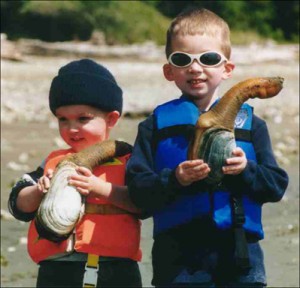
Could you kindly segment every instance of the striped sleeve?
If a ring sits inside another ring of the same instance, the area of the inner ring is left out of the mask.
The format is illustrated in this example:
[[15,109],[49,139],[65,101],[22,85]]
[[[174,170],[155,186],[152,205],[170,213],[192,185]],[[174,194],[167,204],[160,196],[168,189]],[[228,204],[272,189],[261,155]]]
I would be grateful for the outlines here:
[[27,222],[31,221],[34,217],[35,216],[35,212],[27,213],[20,211],[17,207],[17,199],[20,192],[20,191],[26,187],[31,186],[37,184],[39,178],[43,176],[44,170],[45,161],[43,161],[39,167],[34,171],[27,173],[24,174],[16,183],[11,190],[8,202],[8,208],[11,214],[17,219],[21,221]]

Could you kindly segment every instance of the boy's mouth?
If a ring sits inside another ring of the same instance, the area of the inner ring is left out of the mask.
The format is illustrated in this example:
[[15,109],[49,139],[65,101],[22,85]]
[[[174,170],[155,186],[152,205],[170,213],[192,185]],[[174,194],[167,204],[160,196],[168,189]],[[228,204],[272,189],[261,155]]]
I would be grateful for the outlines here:
[[72,138],[70,138],[72,142],[78,142],[82,140],[84,138],[74,137]]
[[187,81],[189,82],[187,83],[194,85],[199,84],[205,82],[205,80],[201,79],[192,79]]

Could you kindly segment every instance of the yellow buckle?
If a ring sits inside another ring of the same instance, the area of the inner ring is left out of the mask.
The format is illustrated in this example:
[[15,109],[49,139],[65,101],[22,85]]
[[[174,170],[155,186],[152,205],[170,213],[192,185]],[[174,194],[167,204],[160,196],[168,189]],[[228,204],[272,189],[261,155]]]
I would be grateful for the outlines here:
[[88,254],[88,257],[87,262],[85,266],[85,271],[83,279],[83,288],[92,288],[97,286],[97,282],[98,276],[99,267],[98,263],[99,257],[98,255],[90,254]]

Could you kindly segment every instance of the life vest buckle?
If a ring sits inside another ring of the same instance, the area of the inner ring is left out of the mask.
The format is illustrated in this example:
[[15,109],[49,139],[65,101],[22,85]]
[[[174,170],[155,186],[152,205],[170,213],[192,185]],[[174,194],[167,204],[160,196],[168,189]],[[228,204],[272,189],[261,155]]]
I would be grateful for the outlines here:
[[245,218],[246,219],[244,215],[238,214],[239,215],[235,215],[235,217],[234,221],[235,227],[242,227],[245,222]]
[[96,287],[97,285],[98,273],[99,269],[99,265],[95,266],[89,266],[87,262],[85,266],[85,271],[83,281],[83,288]]

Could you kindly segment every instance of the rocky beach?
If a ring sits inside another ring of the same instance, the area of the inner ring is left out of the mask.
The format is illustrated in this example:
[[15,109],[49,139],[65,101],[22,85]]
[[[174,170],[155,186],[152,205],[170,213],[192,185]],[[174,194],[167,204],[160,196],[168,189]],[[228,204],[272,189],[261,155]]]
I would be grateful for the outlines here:
[[[92,45],[71,43],[63,46],[40,43],[24,42],[17,45],[21,56],[14,60],[1,58],[1,287],[34,287],[38,268],[27,255],[26,246],[26,238],[28,223],[23,223],[11,217],[7,208],[7,202],[10,190],[14,182],[24,173],[35,169],[50,151],[65,147],[58,135],[56,120],[48,110],[48,92],[51,81],[60,67],[72,60],[86,57],[91,58],[104,65],[112,71],[124,92],[124,111],[123,116],[111,138],[121,139],[133,144],[137,130],[138,123],[157,105],[181,95],[174,84],[166,81],[162,73],[162,66],[165,60],[162,47],[156,47],[150,43],[141,46],[96,48]],[[276,45],[271,42],[262,46],[255,44],[244,47],[233,47],[232,59],[236,67],[232,78],[224,82],[219,92],[221,95],[237,82],[251,77],[266,76],[280,76],[285,79],[284,88],[275,98],[264,100],[256,99],[247,102],[255,108],[255,113],[266,121],[271,135],[274,152],[278,161],[289,173],[290,182],[284,198],[278,203],[270,203],[263,206],[263,218],[265,238],[261,243],[265,252],[268,287],[299,287],[299,45]],[[151,267],[152,223],[150,219],[142,222],[142,239],[143,259],[140,264],[144,287],[151,286]]]

